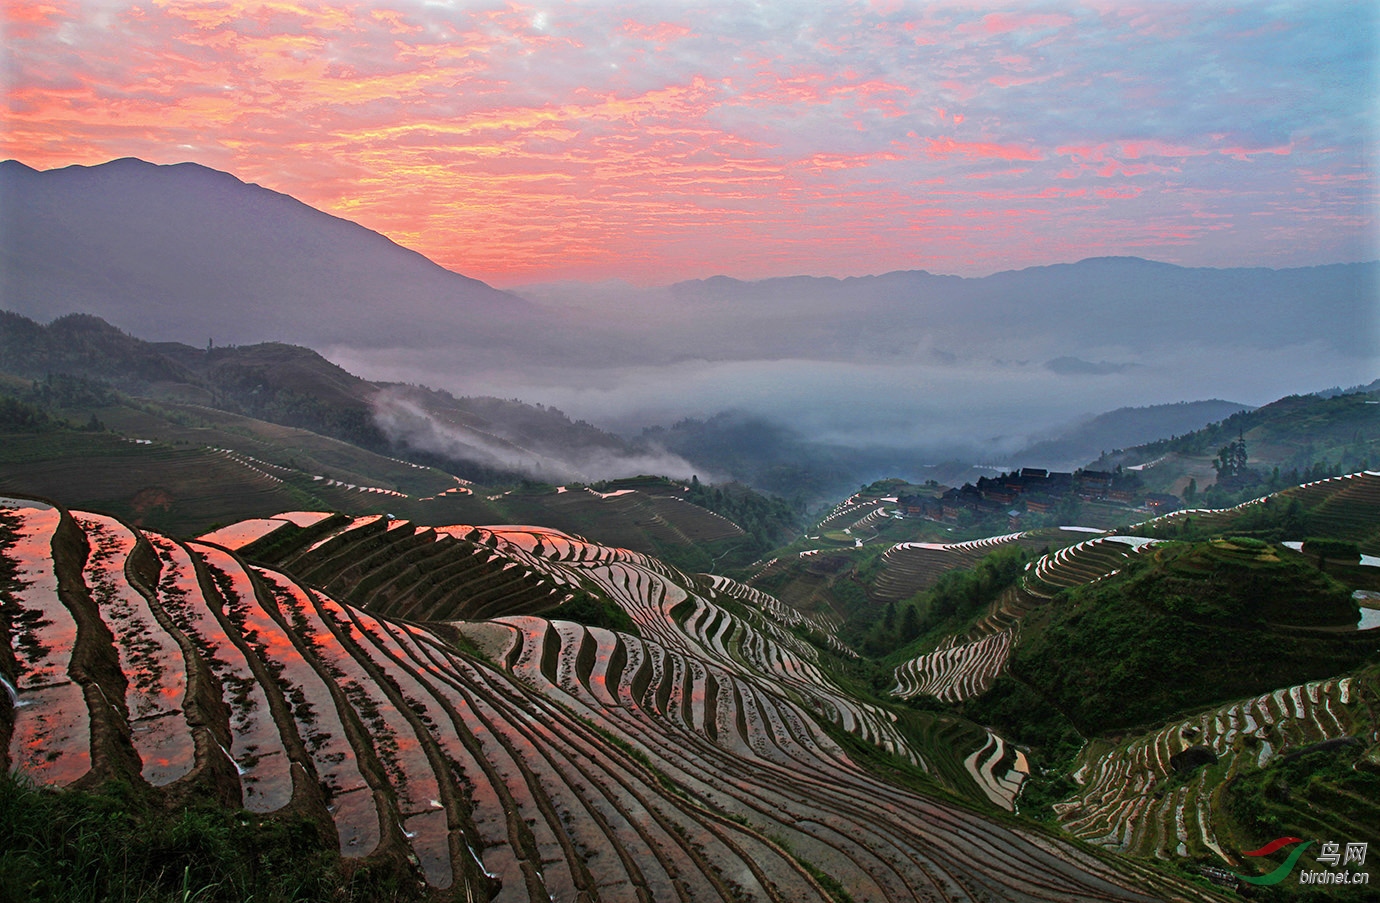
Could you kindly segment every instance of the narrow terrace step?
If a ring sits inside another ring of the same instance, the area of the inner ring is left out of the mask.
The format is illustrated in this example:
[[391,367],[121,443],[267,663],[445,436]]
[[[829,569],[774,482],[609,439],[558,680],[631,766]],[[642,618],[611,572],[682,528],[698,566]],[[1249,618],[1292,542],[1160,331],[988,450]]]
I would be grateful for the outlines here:
[[130,560],[139,546],[139,537],[117,519],[103,515],[78,513],[74,516],[92,548],[82,575],[103,620],[111,630],[125,680],[125,704],[134,750],[142,763],[141,774],[153,786],[164,786],[187,776],[196,764],[196,742],[186,717],[188,668],[181,646],[162,626],[144,595],[138,591],[128,575],[139,567]]
[[2,552],[15,564],[16,587],[12,592],[11,633],[3,637],[6,649],[13,649],[15,669],[12,681],[14,721],[9,737],[7,766],[31,774],[37,782],[68,786],[86,776],[92,767],[90,718],[84,691],[70,673],[78,632],[76,620],[61,599],[53,545],[63,516],[60,510],[39,502],[23,502],[19,507],[0,509],[15,538]]

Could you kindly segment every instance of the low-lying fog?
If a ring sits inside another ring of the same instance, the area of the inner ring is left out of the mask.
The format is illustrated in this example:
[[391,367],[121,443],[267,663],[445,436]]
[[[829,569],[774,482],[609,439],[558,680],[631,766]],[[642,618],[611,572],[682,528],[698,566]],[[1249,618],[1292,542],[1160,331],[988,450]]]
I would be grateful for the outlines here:
[[631,436],[648,427],[735,409],[789,426],[808,439],[852,446],[890,446],[942,457],[999,458],[1081,417],[1123,407],[1217,398],[1257,405],[1291,394],[1364,384],[1380,376],[1373,265],[1295,270],[1189,270],[1123,259],[1045,268],[975,280],[914,274],[848,280],[788,279],[749,284],[720,279],[641,290],[621,283],[546,285],[513,290],[539,308],[514,341],[481,345],[370,348],[340,344],[323,350],[332,360],[367,378],[427,384],[463,395],[490,395],[557,407],[567,415]]

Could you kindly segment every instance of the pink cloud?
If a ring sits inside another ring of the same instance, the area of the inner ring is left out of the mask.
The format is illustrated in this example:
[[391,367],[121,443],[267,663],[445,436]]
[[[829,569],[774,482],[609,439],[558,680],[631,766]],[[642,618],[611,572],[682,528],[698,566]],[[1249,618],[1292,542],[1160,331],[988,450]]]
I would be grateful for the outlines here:
[[801,161],[801,165],[816,170],[838,170],[862,168],[877,162],[906,160],[905,156],[894,153],[872,153],[851,155],[845,154],[817,153]]
[[691,29],[685,26],[669,22],[647,23],[641,23],[632,19],[628,19],[623,22],[620,30],[625,33],[658,45],[663,46],[675,40],[686,37],[692,34]]
[[[17,0],[0,6],[9,63],[0,154],[43,168],[135,155],[161,163],[195,160],[283,192],[388,235],[451,268],[502,284],[570,275],[692,276],[683,267],[807,269],[844,244],[868,261],[913,252],[918,234],[934,260],[1035,263],[1060,249],[1154,247],[1156,238],[1232,222],[1260,237],[1278,219],[1327,248],[1375,231],[1366,206],[1369,168],[1347,134],[1301,116],[1290,144],[1250,140],[1262,128],[1250,106],[1226,106],[1162,127],[1141,116],[1133,43],[1098,57],[1091,43],[1112,48],[1134,18],[1190,30],[1202,16],[1182,10],[1066,16],[993,11],[953,38],[957,7],[935,7],[905,23],[858,6],[827,30],[836,55],[824,63],[815,50],[820,35],[735,32],[738,14],[701,6],[685,26],[642,11],[599,4],[538,10],[509,4],[322,5],[304,0],[158,0],[112,11],[109,5]],[[1056,96],[1015,105],[1000,87],[1065,70]],[[1085,85],[1065,29],[1076,21],[1090,35],[1080,50],[1112,74]],[[1054,146],[1048,111],[1056,106],[1069,116],[1066,145]],[[1150,223],[1138,206],[1110,203],[1142,195],[1169,213]],[[1167,99],[1184,86],[1169,71],[1152,87]],[[1233,210],[1236,220],[1197,218],[1189,196],[1213,212]],[[1125,104],[1113,115],[1096,114],[1111,91]],[[1299,243],[1270,238],[1256,258]],[[1338,242],[1324,237],[1344,225],[1354,232]]]
[[1014,168],[1004,170],[973,173],[968,174],[964,177],[968,179],[979,180],[1002,176],[1022,175],[1030,171],[1028,168]]
[[1288,156],[1292,154],[1294,147],[1292,142],[1285,145],[1279,145],[1268,147],[1251,148],[1243,146],[1233,146],[1218,149],[1218,153],[1244,162],[1249,161],[1252,156],[1265,154],[1281,156]]
[[1069,16],[1061,14],[1028,14],[990,13],[983,17],[980,23],[969,23],[961,26],[956,30],[960,33],[974,33],[981,32],[991,35],[1004,34],[1016,31],[1034,30],[1065,27],[1073,23],[1073,19]]
[[384,24],[395,34],[408,35],[414,35],[424,31],[423,26],[406,22],[403,14],[397,10],[371,10],[370,15],[374,20]]
[[1322,173],[1306,171],[1300,171],[1299,176],[1302,180],[1312,184],[1323,184],[1328,185],[1365,182],[1370,182],[1369,174],[1356,172],[1342,173]]
[[1001,88],[1019,87],[1032,84],[1039,84],[1057,77],[1059,73],[1049,73],[1044,75],[1017,77],[1019,76],[996,75],[987,78],[988,83]]
[[1072,157],[1076,161],[1084,161],[1094,163],[1102,163],[1109,160],[1115,162],[1117,157],[1136,159],[1143,157],[1161,157],[1184,158],[1209,155],[1210,150],[1188,146],[1171,144],[1154,140],[1133,139],[1100,143],[1096,145],[1073,145],[1056,147],[1055,151],[1056,155]]
[[1171,144],[1151,139],[1153,140],[1125,140],[1118,142],[1122,155],[1131,159],[1137,159],[1142,156],[1175,157],[1188,157],[1205,155],[1209,151],[1188,146]]
[[69,3],[53,2],[8,2],[0,6],[0,17],[9,29],[24,29],[27,37],[29,28],[45,28],[54,25],[56,19],[69,18],[75,13]]
[[960,103],[966,103],[974,98],[979,93],[979,89],[954,79],[949,79],[940,82],[940,87],[950,94]]
[[986,142],[959,142],[950,137],[925,138],[926,145],[923,152],[928,156],[943,158],[953,156],[969,158],[991,158],[1007,160],[1039,161],[1045,158],[1037,151],[1027,147]]
[[[1134,177],[1150,173],[1158,173],[1178,171],[1175,167],[1162,167],[1156,164],[1150,163],[1127,164],[1114,159],[1108,158],[1094,170],[1096,175],[1101,178],[1124,177]],[[1084,166],[1085,171],[1092,168]]]

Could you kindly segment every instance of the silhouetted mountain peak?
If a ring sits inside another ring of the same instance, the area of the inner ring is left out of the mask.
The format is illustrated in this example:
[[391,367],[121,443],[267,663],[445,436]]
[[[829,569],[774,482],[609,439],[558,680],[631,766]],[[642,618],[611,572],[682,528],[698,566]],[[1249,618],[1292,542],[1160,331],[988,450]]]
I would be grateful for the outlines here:
[[200,342],[202,336],[242,343],[272,339],[320,345],[365,339],[364,345],[428,344],[487,334],[492,342],[531,308],[520,298],[449,270],[363,226],[316,209],[289,196],[195,163],[157,165],[129,157],[93,166],[75,166],[40,172],[15,162],[0,167],[0,252],[4,260],[3,307],[43,320],[73,311],[97,314],[125,328],[156,339]]

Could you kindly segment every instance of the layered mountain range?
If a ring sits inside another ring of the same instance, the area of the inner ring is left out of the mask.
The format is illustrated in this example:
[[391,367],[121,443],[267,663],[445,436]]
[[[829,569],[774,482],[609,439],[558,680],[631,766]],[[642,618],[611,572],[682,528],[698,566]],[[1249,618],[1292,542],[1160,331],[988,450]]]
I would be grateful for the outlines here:
[[[368,380],[423,384],[461,395],[520,398],[624,434],[730,412],[832,447],[905,450],[928,462],[954,458],[998,460],[1049,436],[1052,425],[1077,423],[1114,408],[1152,406],[1195,398],[1224,398],[1254,406],[1303,388],[1356,385],[1374,380],[1380,335],[1376,304],[1380,269],[1374,261],[1283,270],[1187,268],[1133,258],[1102,258],[967,279],[912,270],[845,279],[804,276],[745,282],[721,276],[659,288],[548,285],[503,292],[440,267],[378,234],[258,185],[191,163],[163,167],[129,159],[39,173],[13,160],[0,164],[0,306],[43,322],[74,312],[93,314],[142,338],[200,346],[279,342],[307,345]],[[1102,439],[1097,452],[1140,438]]]
[[[376,234],[220,172],[130,161],[44,173],[0,164],[0,609],[0,897],[19,899],[761,901],[1216,901],[1251,883],[1279,884],[1300,858],[1272,840],[1379,842],[1380,420],[1378,387],[1274,399],[1269,384],[1350,385],[1372,378],[1374,263],[1285,271],[1193,271],[1139,260],[1098,260],[967,280],[913,272],[855,279],[707,280],[616,297],[545,286],[510,295],[440,268]],[[1177,370],[1206,395],[1268,400],[1120,406],[1131,385],[1165,392]],[[926,465],[923,455],[944,447],[1027,455],[1014,466]],[[546,391],[604,412],[622,435],[551,408]],[[795,503],[762,495],[728,477],[795,494]],[[810,515],[807,498],[838,502]],[[676,410],[676,391],[703,407]]]

